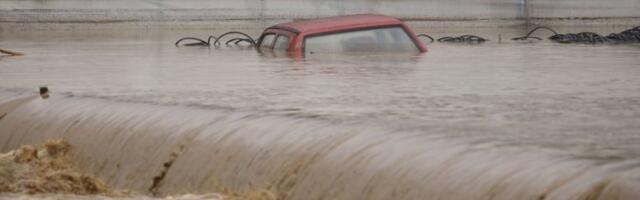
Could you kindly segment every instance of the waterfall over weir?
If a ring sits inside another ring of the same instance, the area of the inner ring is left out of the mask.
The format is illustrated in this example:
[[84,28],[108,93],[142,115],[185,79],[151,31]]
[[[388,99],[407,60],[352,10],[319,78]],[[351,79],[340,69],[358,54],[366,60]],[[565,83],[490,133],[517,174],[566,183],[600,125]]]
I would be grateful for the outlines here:
[[0,147],[4,153],[23,144],[36,144],[51,138],[63,138],[73,146],[74,161],[79,168],[95,174],[112,186],[148,193],[165,195],[172,194],[213,192],[225,188],[240,191],[266,188],[284,199],[640,199],[640,162],[636,160],[606,161],[563,156],[550,150],[503,147],[486,141],[480,142],[470,138],[452,138],[412,131],[402,132],[379,126],[344,124],[306,117],[271,115],[241,111],[193,107],[157,105],[126,102],[59,94],[45,100],[16,91],[0,91]]

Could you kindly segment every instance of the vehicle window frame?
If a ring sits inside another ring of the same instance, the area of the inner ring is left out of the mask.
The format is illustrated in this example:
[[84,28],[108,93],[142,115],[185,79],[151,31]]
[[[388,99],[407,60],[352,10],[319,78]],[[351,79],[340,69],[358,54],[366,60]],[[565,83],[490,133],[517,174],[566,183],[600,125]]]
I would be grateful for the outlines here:
[[327,35],[342,33],[354,32],[359,31],[368,30],[379,29],[390,28],[394,28],[398,27],[402,29],[404,32],[411,40],[418,51],[422,51],[420,47],[412,36],[406,28],[406,27],[400,24],[393,24],[395,25],[374,26],[359,28],[349,29],[334,31],[318,33],[312,34],[304,35],[302,41],[302,46],[301,48],[303,55],[307,55],[306,47],[306,43],[308,38],[320,36]]
[[[289,48],[291,44],[291,37],[285,34],[275,34],[277,35],[276,38],[275,38],[271,49],[275,50],[281,50],[288,51]],[[284,49],[277,49],[276,46],[276,45],[278,41],[281,37],[283,37],[287,39],[287,41]]]
[[[271,32],[266,32],[268,33],[264,33],[260,38],[260,39],[259,43],[258,48],[263,49],[273,49],[274,43],[275,45],[276,38],[277,38],[279,34]],[[274,36],[272,40],[272,42],[270,47],[263,47],[264,38],[268,36],[268,35],[272,35]]]

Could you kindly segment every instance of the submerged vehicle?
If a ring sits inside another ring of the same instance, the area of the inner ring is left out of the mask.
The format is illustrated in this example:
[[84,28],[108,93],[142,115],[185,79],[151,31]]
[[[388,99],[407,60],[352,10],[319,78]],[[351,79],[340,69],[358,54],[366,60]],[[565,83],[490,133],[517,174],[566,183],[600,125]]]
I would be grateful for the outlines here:
[[353,15],[329,17],[278,24],[265,29],[259,38],[256,45],[259,50],[278,50],[300,55],[310,54],[322,52],[331,52],[335,53],[348,52],[410,52],[419,53],[426,52],[427,48],[410,28],[398,19],[389,16],[369,14],[361,14],[359,15]]
[[[248,47],[255,47],[260,53],[271,52],[275,54],[282,52],[293,57],[304,57],[305,55],[324,52],[339,53],[361,52],[392,53],[412,53],[417,54],[427,52],[427,48],[417,36],[427,36],[433,41],[431,37],[425,34],[418,35],[399,19],[387,16],[374,14],[360,14],[329,17],[283,23],[266,28],[257,40],[245,33],[235,31],[227,32],[217,36],[209,36],[206,40],[193,37],[184,37],[175,42],[176,46],[210,46],[218,47],[224,44],[228,46],[248,44]],[[231,35],[239,36],[223,42],[222,38]],[[181,43],[184,41],[193,41],[190,43]]]

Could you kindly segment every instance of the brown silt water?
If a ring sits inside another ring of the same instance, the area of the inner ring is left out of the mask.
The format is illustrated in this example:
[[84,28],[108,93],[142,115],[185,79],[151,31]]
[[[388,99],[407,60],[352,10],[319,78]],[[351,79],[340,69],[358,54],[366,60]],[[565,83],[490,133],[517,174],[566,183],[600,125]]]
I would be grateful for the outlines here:
[[[0,58],[0,151],[7,153],[29,144],[34,148],[48,140],[61,138],[71,149],[67,155],[69,165],[114,191],[128,191],[130,196],[80,196],[76,193],[27,195],[13,192],[9,198],[162,198],[166,197],[219,199],[223,196],[252,199],[633,199],[640,197],[640,45],[565,45],[548,42],[516,42],[504,39],[498,44],[497,35],[507,38],[524,34],[521,29],[461,30],[487,36],[491,41],[481,45],[428,44],[429,52],[423,55],[344,55],[326,54],[294,59],[279,54],[234,47],[210,48],[172,46],[179,36],[203,33],[190,31],[108,32],[38,32],[0,35],[1,43],[25,55]],[[41,99],[36,90],[45,84],[49,89],[50,98]],[[431,35],[439,36],[456,30],[430,31]],[[250,33],[257,35],[261,30],[251,28]],[[618,32],[600,29],[596,32]]]

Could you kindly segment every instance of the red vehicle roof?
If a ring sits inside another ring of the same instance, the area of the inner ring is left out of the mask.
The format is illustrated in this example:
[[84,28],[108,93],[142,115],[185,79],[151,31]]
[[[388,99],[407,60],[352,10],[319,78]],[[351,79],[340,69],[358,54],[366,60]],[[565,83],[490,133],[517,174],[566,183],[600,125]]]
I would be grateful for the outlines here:
[[299,33],[303,33],[310,34],[322,32],[335,31],[345,29],[352,29],[376,26],[399,25],[404,24],[399,20],[389,16],[369,14],[360,14],[358,15],[353,15],[329,17],[311,20],[299,21],[274,25],[269,28],[278,29],[283,29],[293,31]]
[[296,21],[288,23],[277,24],[266,29],[261,37],[268,33],[281,32],[277,34],[283,34],[283,32],[290,33],[292,38],[288,51],[304,51],[304,38],[308,36],[327,33],[372,28],[391,26],[398,26],[402,27],[413,41],[417,48],[422,52],[427,52],[427,48],[425,46],[412,30],[397,18],[382,15],[370,14],[361,14],[357,15],[351,15],[331,17],[327,17],[302,21]]

